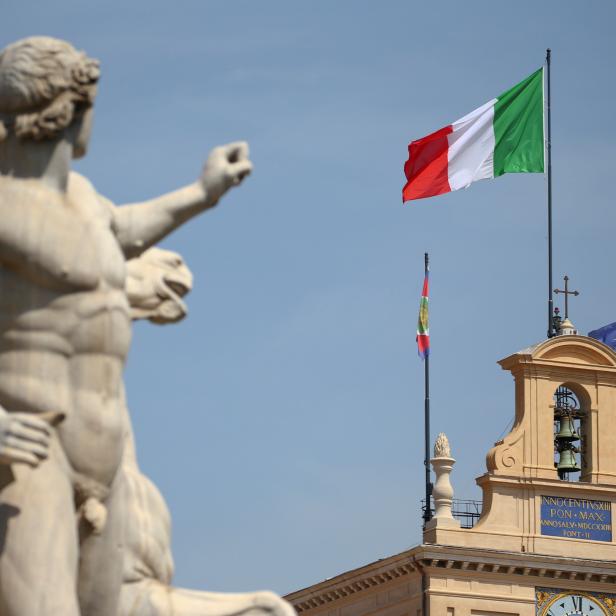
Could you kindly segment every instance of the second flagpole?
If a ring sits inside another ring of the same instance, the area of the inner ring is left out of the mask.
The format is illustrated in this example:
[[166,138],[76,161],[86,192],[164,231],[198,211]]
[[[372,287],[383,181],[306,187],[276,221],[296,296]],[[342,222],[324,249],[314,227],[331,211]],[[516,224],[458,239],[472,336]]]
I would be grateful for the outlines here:
[[[424,459],[425,471],[425,493],[424,526],[432,518],[431,501],[431,496],[432,488],[430,470],[430,406],[429,383],[429,351],[425,356],[424,362],[425,382],[424,422],[425,440],[425,455]],[[428,277],[429,267],[429,256],[427,251],[424,256],[425,264],[425,277]]]

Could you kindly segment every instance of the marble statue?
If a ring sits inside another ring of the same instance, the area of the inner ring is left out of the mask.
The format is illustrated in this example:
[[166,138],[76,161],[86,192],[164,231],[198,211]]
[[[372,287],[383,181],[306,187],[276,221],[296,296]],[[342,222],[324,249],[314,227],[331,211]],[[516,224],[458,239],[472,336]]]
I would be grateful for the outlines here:
[[[85,155],[89,139],[93,107],[100,71],[98,62],[63,41],[46,37],[34,37],[13,43],[0,53],[0,616],[112,616],[119,613],[125,570],[125,540],[128,520],[127,475],[131,455],[125,439],[127,422],[121,375],[132,335],[129,295],[147,297],[149,281],[126,292],[127,260],[137,258],[180,225],[216,204],[226,191],[237,185],[252,171],[246,143],[238,142],[213,149],[197,182],[149,201],[117,207],[97,192],[88,180],[70,170],[71,159]],[[153,319],[168,320],[169,305],[159,305]],[[134,311],[151,309],[133,299]],[[210,614],[206,608],[186,614]],[[169,284],[171,290],[182,288],[180,283]]]

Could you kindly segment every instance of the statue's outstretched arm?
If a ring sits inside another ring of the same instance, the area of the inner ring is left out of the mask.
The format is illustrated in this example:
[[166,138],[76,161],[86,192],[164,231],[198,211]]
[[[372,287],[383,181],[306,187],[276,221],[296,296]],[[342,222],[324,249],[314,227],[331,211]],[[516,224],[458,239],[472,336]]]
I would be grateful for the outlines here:
[[130,204],[116,208],[114,215],[116,234],[123,249],[128,258],[135,257],[152,245],[156,243],[182,224],[199,213],[214,206],[225,192],[232,187],[238,185],[252,171],[252,165],[248,158],[248,145],[242,141],[215,148],[210,154],[198,182],[157,198],[140,203]]

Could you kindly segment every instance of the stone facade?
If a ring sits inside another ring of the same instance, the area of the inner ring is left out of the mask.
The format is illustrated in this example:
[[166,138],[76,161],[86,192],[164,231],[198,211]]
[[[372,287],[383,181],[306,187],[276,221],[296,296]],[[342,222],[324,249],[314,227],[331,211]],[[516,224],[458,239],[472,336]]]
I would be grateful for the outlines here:
[[[499,365],[512,373],[515,381],[516,414],[512,431],[487,454],[487,472],[476,480],[484,492],[481,518],[471,530],[450,524],[452,520],[434,518],[426,527],[422,545],[288,595],[300,614],[332,616],[422,616],[525,616],[591,613],[595,616],[616,615],[616,539],[610,526],[616,501],[616,448],[612,445],[616,427],[616,354],[603,344],[585,336],[571,335],[553,338],[502,360]],[[583,438],[585,442],[579,482],[560,479],[555,466],[554,441],[554,394],[561,385],[574,393],[584,414]]]

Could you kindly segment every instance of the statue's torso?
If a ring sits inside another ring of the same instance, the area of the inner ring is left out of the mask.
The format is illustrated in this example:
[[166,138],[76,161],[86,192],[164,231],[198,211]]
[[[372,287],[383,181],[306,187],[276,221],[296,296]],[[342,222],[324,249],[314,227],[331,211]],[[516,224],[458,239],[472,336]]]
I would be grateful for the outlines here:
[[[0,265],[0,404],[9,411],[62,412],[67,417],[57,430],[74,471],[106,484],[111,481],[121,460],[123,420],[118,407],[123,365],[131,337],[129,310],[125,292],[125,261],[112,229],[112,216],[108,206],[99,199],[90,184],[82,178],[72,176],[66,197],[37,187],[23,191],[15,182],[4,178],[0,181],[0,212],[7,212],[7,224],[1,232]],[[26,252],[20,260],[9,251],[2,257],[7,238],[3,234],[10,234]]]

